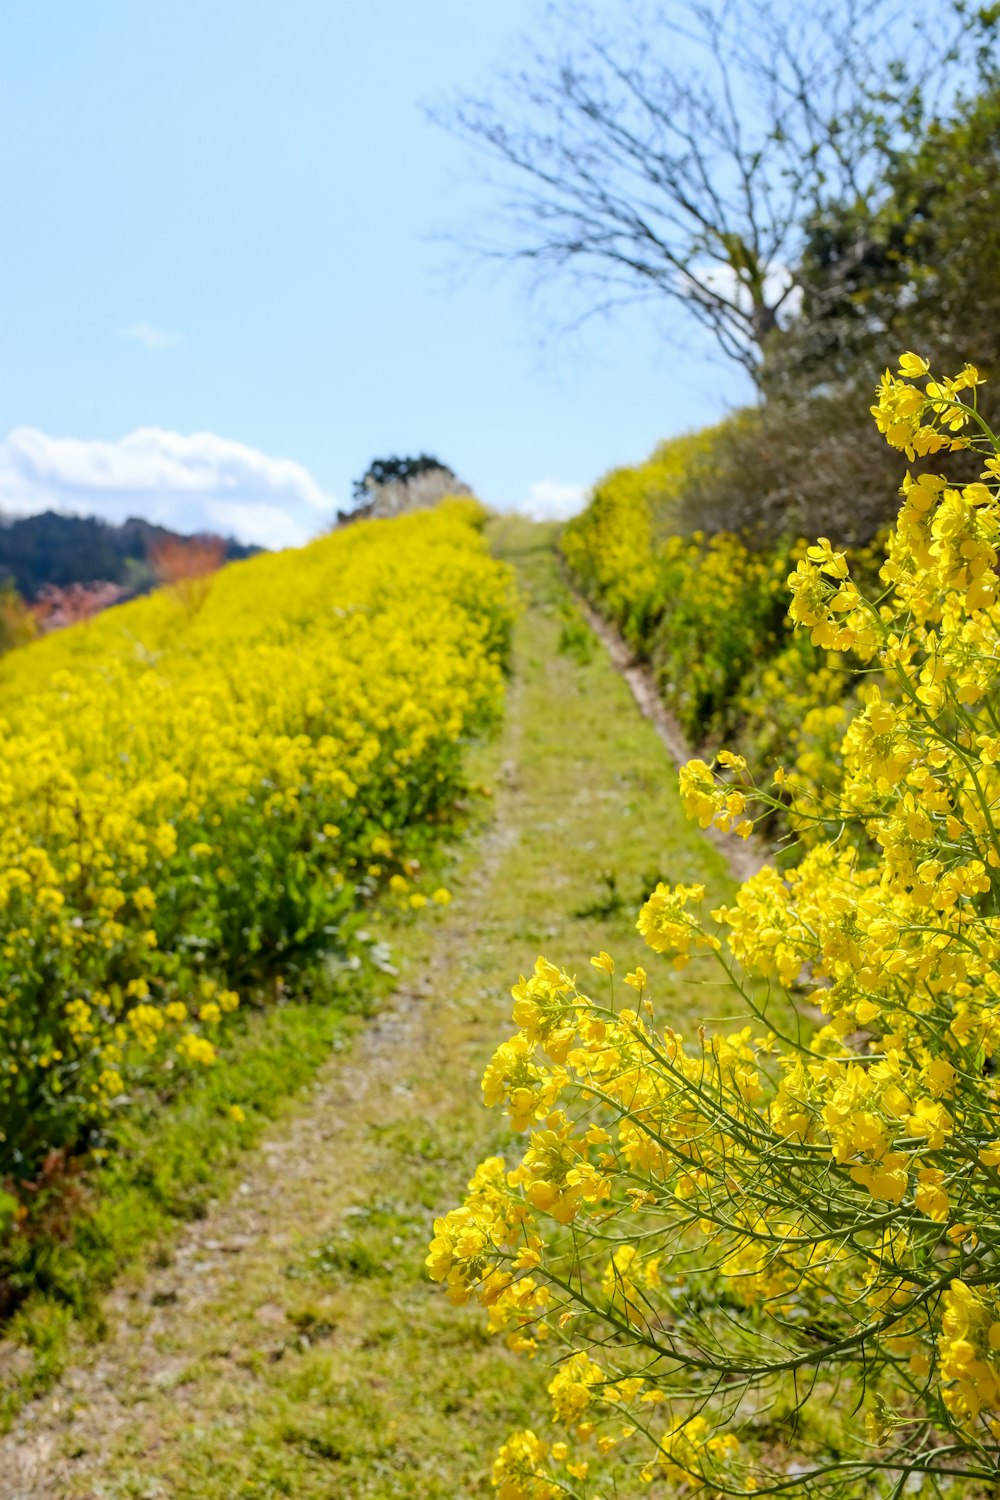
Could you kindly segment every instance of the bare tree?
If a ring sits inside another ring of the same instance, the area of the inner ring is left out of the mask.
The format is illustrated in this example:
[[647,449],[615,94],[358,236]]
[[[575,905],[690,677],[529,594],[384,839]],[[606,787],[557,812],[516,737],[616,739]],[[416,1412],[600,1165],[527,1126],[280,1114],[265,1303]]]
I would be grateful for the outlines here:
[[757,378],[767,336],[796,306],[795,266],[805,220],[830,201],[865,201],[875,190],[888,158],[920,130],[929,113],[949,109],[992,62],[993,22],[986,9],[960,0],[938,0],[928,27],[927,8],[888,0],[621,0],[612,7],[553,0],[541,35],[518,70],[503,75],[490,97],[464,96],[435,110],[432,117],[485,153],[502,204],[495,238],[462,237],[486,256],[527,263],[540,278],[566,274],[585,295],[585,314],[652,294],[678,303],[714,336],[721,350]]

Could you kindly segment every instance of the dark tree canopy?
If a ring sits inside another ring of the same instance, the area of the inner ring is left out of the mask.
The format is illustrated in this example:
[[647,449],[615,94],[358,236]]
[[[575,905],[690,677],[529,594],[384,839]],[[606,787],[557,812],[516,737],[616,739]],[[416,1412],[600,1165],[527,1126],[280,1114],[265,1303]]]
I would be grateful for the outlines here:
[[994,84],[973,100],[961,104],[952,120],[932,121],[913,149],[893,156],[874,202],[852,200],[830,203],[809,222],[799,273],[803,304],[795,327],[770,353],[774,373],[799,379],[812,370],[823,380],[849,378],[860,362],[870,371],[902,348],[917,347],[939,368],[970,360],[992,374],[1000,367],[1000,87]]
[[385,484],[405,483],[421,474],[434,470],[445,470],[449,467],[431,455],[422,454],[416,457],[391,457],[375,459],[361,478],[353,482],[352,493],[355,500],[364,501],[369,498],[373,490]]
[[[167,541],[180,539],[177,533],[135,517],[116,525],[95,517],[72,516],[49,511],[40,514],[8,520],[0,519],[0,582],[7,579],[29,601],[35,600],[46,585],[61,587],[98,581],[120,584],[130,593],[143,591],[157,582],[149,560],[151,550]],[[248,557],[261,549],[228,540],[225,544],[226,561]]]
[[[684,530],[744,530],[769,543],[782,536],[827,536],[840,545],[870,542],[894,517],[898,503],[898,470],[894,454],[872,424],[869,412],[876,375],[908,348],[920,352],[940,371],[957,371],[969,359],[994,381],[1000,371],[1000,87],[991,84],[977,97],[960,103],[949,120],[932,119],[910,149],[895,151],[871,200],[830,201],[805,227],[805,244],[797,272],[801,301],[795,320],[769,339],[758,404],[721,425],[707,455],[692,466],[675,522]],[[978,455],[951,454],[947,471],[955,481],[974,481],[982,466]],[[983,391],[984,417],[996,427],[995,387]]]

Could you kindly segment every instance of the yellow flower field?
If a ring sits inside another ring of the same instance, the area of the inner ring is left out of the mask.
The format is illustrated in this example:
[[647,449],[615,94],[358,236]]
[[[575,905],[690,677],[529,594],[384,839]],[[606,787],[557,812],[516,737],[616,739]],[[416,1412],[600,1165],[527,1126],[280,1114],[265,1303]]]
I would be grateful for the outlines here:
[[[762,770],[778,755],[787,766],[790,783],[833,788],[841,772],[836,746],[856,701],[854,680],[824,642],[794,631],[787,615],[786,576],[806,554],[808,541],[791,537],[776,541],[730,532],[679,534],[678,503],[696,467],[711,460],[712,446],[724,426],[664,442],[644,464],[614,471],[599,482],[588,507],[566,525],[558,543],[575,586],[616,625],[638,656],[650,663],[660,693],[693,747],[714,749],[724,743],[742,751],[754,771]],[[876,579],[883,549],[877,542],[848,553],[854,575],[866,584]]]
[[352,912],[384,886],[417,909],[426,899],[412,882],[462,791],[462,745],[498,715],[513,606],[508,571],[486,555],[477,502],[456,499],[401,520],[356,524],[303,548],[231,565],[199,591],[164,590],[7,655],[0,668],[0,1180],[15,1194],[58,1152],[101,1143],[109,1115],[126,1104],[132,1082],[212,1065],[229,1013],[267,981],[298,974],[340,945]]

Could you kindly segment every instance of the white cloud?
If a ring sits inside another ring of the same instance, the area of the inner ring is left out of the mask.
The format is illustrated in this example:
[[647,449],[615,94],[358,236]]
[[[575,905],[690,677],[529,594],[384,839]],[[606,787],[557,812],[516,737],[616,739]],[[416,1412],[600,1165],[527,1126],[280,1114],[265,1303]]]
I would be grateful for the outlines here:
[[312,533],[308,527],[295,519],[278,506],[262,503],[231,500],[212,500],[207,507],[211,530],[236,537],[241,540],[251,540],[259,545],[275,549],[287,546],[299,546],[308,541]]
[[531,485],[527,496],[514,505],[513,509],[535,520],[565,520],[581,511],[588,500],[589,488],[583,485],[561,483],[550,480],[542,480]]
[[150,352],[158,352],[174,346],[181,342],[181,335],[172,331],[158,328],[143,320],[140,320],[120,330],[120,336],[138,342]]
[[305,468],[291,460],[271,457],[249,446],[208,433],[185,435],[158,428],[142,428],[116,441],[57,438],[33,428],[17,428],[0,445],[0,513],[26,515],[48,509],[98,515],[115,522],[134,514],[181,531],[225,530],[243,541],[273,547],[301,544],[333,518],[336,501],[324,492]]

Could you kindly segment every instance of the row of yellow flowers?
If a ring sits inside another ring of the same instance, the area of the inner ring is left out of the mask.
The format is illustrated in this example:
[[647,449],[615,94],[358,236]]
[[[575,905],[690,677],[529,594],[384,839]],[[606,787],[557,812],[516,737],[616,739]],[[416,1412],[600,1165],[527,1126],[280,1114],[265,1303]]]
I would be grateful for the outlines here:
[[510,577],[486,552],[477,503],[452,499],[433,511],[389,522],[359,523],[299,550],[257,557],[217,573],[207,594],[165,590],[13,652],[0,663],[0,1178],[14,1197],[53,1151],[103,1144],[109,1115],[126,1104],[131,1083],[212,1064],[230,1012],[274,977],[301,974],[341,944],[352,913],[383,884],[417,907],[428,898],[411,880],[462,792],[462,745],[498,714],[513,609]]
[[[836,748],[856,701],[856,686],[843,661],[822,643],[794,633],[787,615],[786,575],[807,552],[802,538],[767,543],[730,532],[681,535],[675,529],[679,499],[694,466],[710,457],[717,428],[663,443],[645,464],[613,471],[596,486],[590,504],[563,532],[559,543],[572,581],[604,615],[614,622],[638,656],[651,664],[660,693],[693,746],[714,748],[723,743],[738,749],[756,772],[780,755],[792,781],[831,787],[840,773]],[[866,546],[849,554],[854,572],[868,583],[876,578],[881,549]]]
[[[731,902],[705,912],[703,888],[659,885],[637,921],[648,947],[681,970],[696,953],[720,966],[727,993],[712,985],[710,1011],[744,1018],[682,1036],[658,1020],[656,971],[617,976],[610,954],[592,958],[602,989],[586,995],[567,971],[542,959],[514,988],[515,1035],[501,1045],[482,1079],[486,1103],[501,1106],[528,1143],[477,1168],[464,1204],[437,1221],[428,1266],[456,1303],[477,1298],[512,1348],[553,1359],[551,1431],[517,1431],[496,1456],[492,1478],[501,1500],[646,1494],[985,1497],[1000,1487],[1000,1096],[994,1062],[1000,1042],[1000,576],[1000,441],[978,411],[978,372],[936,381],[911,353],[883,378],[873,410],[881,432],[913,462],[961,448],[980,454],[982,478],[963,485],[921,470],[907,474],[876,597],[865,597],[844,555],[820,539],[790,574],[793,621],[868,682],[838,743],[843,775],[794,799],[792,819],[837,828],[782,874],[766,867]],[[787,793],[783,766],[755,784],[742,755],[729,751],[681,770],[681,796],[694,819],[745,834]]]

